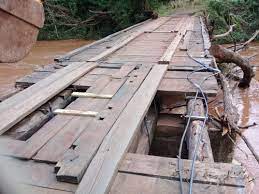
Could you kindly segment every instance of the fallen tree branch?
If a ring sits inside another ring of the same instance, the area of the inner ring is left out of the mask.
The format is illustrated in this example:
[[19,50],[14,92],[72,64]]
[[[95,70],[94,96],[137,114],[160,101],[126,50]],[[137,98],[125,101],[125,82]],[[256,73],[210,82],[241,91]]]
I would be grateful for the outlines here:
[[233,29],[236,25],[235,24],[230,26],[228,31],[222,34],[217,35],[213,35],[212,38],[212,40],[214,40],[218,38],[222,38],[229,35],[233,30]]
[[254,40],[257,36],[259,34],[259,30],[256,30],[252,37],[247,41],[241,45],[241,47],[237,49],[238,50],[236,51],[241,50]]
[[[221,126],[221,128],[226,128],[233,129],[235,133],[237,133],[242,139],[246,144],[249,149],[254,156],[258,163],[259,163],[259,157],[258,155],[249,141],[242,133],[240,130],[240,129],[237,124],[239,117],[237,109],[234,105],[233,102],[232,95],[231,95],[228,83],[225,77],[222,73],[219,73],[218,75],[222,86],[224,102],[224,114],[222,114],[221,121],[219,124],[217,120],[213,120],[212,124],[215,124],[215,126]],[[215,58],[213,58],[213,64],[215,68],[218,68]]]
[[252,68],[249,63],[249,61],[245,59],[240,55],[239,54],[234,52],[227,49],[222,46],[218,45],[212,45],[210,49],[210,52],[215,58],[221,62],[226,63],[233,63],[240,67],[242,70],[244,74],[244,75],[240,82],[239,83],[239,87],[244,87],[242,88],[249,87],[251,80],[254,75],[253,69]]

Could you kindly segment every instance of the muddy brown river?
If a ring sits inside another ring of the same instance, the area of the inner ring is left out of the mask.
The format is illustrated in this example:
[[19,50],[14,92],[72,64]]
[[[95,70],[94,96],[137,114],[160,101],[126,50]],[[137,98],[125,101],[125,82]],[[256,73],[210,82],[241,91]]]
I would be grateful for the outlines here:
[[[254,65],[256,71],[255,72],[256,75],[252,81],[250,87],[246,89],[239,89],[235,90],[234,97],[237,101],[237,106],[239,110],[240,118],[240,125],[243,126],[254,123],[254,121],[257,125],[244,130],[243,133],[249,140],[257,153],[259,154],[259,42],[250,45],[248,49],[240,53],[244,56],[252,56],[258,53],[258,55],[254,57],[250,60],[250,64]],[[252,177],[251,183],[255,183],[253,193],[259,193],[259,165],[251,153],[246,146],[244,142],[240,139],[238,139],[237,144],[243,151],[247,153],[247,157],[240,149],[236,148],[234,155],[234,159],[244,165],[248,170]]]
[[21,61],[17,63],[0,63],[0,99],[8,93],[14,90],[14,84],[17,79],[33,72],[34,69],[40,67],[38,66],[43,66],[53,62],[54,58],[58,56],[62,55],[70,51],[83,45],[89,44],[94,41],[80,40],[63,40],[61,41],[38,41],[28,56]]
[[[29,55],[23,60],[17,63],[9,64],[0,64],[0,98],[6,94],[14,89],[14,84],[15,80],[26,75],[31,73],[37,67],[46,65],[53,62],[53,59],[57,56],[63,55],[69,51],[84,45],[91,43],[93,41],[79,40],[66,40],[62,41],[39,41],[34,47]],[[249,128],[243,131],[246,137],[247,137],[257,152],[259,153],[259,83],[259,54],[250,61],[255,67],[256,71],[256,75],[251,84],[250,88],[244,90],[240,89],[235,89],[235,99],[237,99],[237,105],[239,110],[240,116],[240,125],[246,125],[251,123],[256,122],[258,125]],[[234,160],[244,165],[248,170],[254,179],[250,182],[255,184],[254,187],[254,193],[259,193],[259,165],[242,140],[238,138],[237,143],[238,147],[245,151],[248,155],[245,154],[236,147],[234,155]],[[247,56],[251,56],[259,52],[259,42],[253,44],[245,51],[240,54]]]

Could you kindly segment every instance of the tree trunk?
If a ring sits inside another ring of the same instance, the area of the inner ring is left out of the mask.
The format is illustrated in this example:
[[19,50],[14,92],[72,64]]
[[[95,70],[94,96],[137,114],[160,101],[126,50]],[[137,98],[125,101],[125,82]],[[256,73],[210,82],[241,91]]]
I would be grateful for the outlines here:
[[243,87],[244,88],[249,87],[251,80],[254,75],[253,69],[252,68],[249,64],[249,60],[245,59],[240,55],[239,54],[232,51],[228,50],[222,46],[218,45],[212,45],[210,49],[210,53],[218,60],[221,62],[228,63],[233,63],[240,67],[242,70],[244,74],[239,84],[239,87]]
[[[206,125],[204,129],[203,128],[203,121],[193,118],[191,121],[188,131],[187,136],[188,156],[189,159],[193,159],[193,157],[195,153],[195,147],[198,141],[200,141],[198,146],[197,149],[197,160],[199,161],[214,162],[210,140],[207,129]],[[200,98],[196,100],[192,99],[188,102],[188,115],[190,116],[191,112],[193,117],[203,117],[205,116],[205,112],[203,102]],[[199,139],[200,133],[202,133],[201,139]],[[193,112],[192,112],[192,108],[193,108]]]

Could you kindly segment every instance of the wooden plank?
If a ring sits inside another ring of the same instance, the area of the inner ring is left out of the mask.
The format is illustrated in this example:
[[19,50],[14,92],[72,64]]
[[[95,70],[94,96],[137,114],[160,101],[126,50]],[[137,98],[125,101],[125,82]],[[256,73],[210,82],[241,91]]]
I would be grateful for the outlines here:
[[[171,158],[155,156],[128,153],[122,162],[119,168],[119,172],[137,174],[141,174],[145,176],[163,177],[165,179],[171,179],[178,180],[179,178],[178,168],[177,167],[178,163],[177,158]],[[245,187],[245,174],[241,165],[237,165],[229,163],[212,163],[195,161],[195,173],[194,182],[215,185],[223,185],[235,187]],[[184,181],[189,181],[190,166],[192,161],[183,159],[183,177]]]
[[[80,136],[83,131],[87,130],[90,123],[94,120],[99,123],[102,117],[101,112],[103,110],[107,110],[107,105],[110,101],[110,99],[90,99],[81,105],[83,106],[90,106],[94,108],[94,110],[99,112],[97,117],[93,118],[88,118],[76,119],[70,122],[58,133],[41,148],[35,157],[32,158],[35,160],[52,162],[56,162],[61,160],[65,152],[69,149],[76,139]],[[114,96],[124,83],[127,80],[123,79],[118,80],[116,79],[112,79],[105,88],[99,92],[105,92]],[[98,127],[98,134],[100,129]]]
[[[118,173],[109,194],[140,194],[138,193],[144,194],[148,193],[149,194],[156,194],[160,193],[165,194],[179,194],[180,192],[179,186],[179,182],[174,180],[146,176],[134,174]],[[237,194],[235,193],[245,194],[246,192],[244,188],[213,185],[206,184],[194,183],[193,186],[193,193],[202,193],[225,194]],[[183,182],[183,193],[188,193],[189,189],[189,183]]]
[[121,71],[119,71],[116,73],[112,75],[112,78],[120,79],[125,77],[129,75],[129,73],[130,73],[135,69],[137,65],[136,64],[132,65],[134,64],[130,65],[123,65],[120,70]]
[[184,37],[184,40],[182,44],[181,44],[179,49],[182,51],[187,51],[188,50],[189,42],[191,37],[192,31],[187,31]]
[[89,71],[98,65],[94,63],[75,63],[77,64],[70,65],[62,69],[58,72],[53,74],[42,81],[36,84],[31,87],[24,90],[18,94],[13,96],[5,101],[4,103],[0,103],[0,115],[1,119],[0,124],[0,134],[2,134],[13,126],[20,121],[29,114],[35,110],[66,88],[85,74]]
[[[37,153],[40,148],[68,124],[71,120],[75,120],[76,123],[80,121],[80,118],[71,116],[67,116],[57,115],[47,123],[37,132],[30,138],[26,141],[26,145],[20,147],[16,150],[15,155],[17,157],[25,159],[30,159]],[[95,103],[93,104],[88,101],[92,99],[77,99],[77,100],[70,104],[67,108],[79,109],[85,108],[83,109],[87,109],[91,108],[93,111],[97,104]],[[110,78],[106,77],[102,77],[96,81],[96,85],[93,86],[86,91],[93,92],[97,93],[103,90],[110,81]],[[83,104],[84,106],[81,105]],[[86,118],[81,118],[84,119]]]
[[21,188],[20,192],[24,193],[24,194],[28,193],[43,194],[73,194],[73,192],[70,192],[62,190],[51,189],[47,188],[34,186],[34,185],[23,184],[18,188]]
[[[108,192],[114,177],[118,169],[119,163],[125,154],[130,144],[148,109],[155,95],[160,82],[167,69],[167,65],[163,66],[157,65],[152,68],[152,69],[148,76],[140,87],[137,92],[128,104],[119,118],[114,125],[111,130],[106,137],[100,147],[97,153],[93,159],[84,176],[76,192],[77,194],[82,193],[103,193]],[[125,126],[127,126],[127,130],[125,130]],[[117,142],[119,138],[120,142]]]
[[112,47],[109,49],[108,49],[102,53],[88,60],[90,62],[95,62],[100,60],[109,55],[113,53],[127,44],[143,33],[147,30],[154,30],[160,26],[161,25],[169,19],[167,18],[160,18],[148,24],[142,29],[132,33],[131,34],[128,38],[120,42],[113,47]]
[[24,146],[25,142],[24,141],[16,140],[11,139],[0,136],[0,155],[2,155],[13,156],[15,152],[15,150],[22,146]]
[[[108,103],[107,108],[100,112],[100,114],[104,119],[102,120],[96,119],[91,122],[73,145],[74,149],[70,149],[64,156],[64,159],[62,159],[58,162],[56,170],[58,171],[57,175],[57,179],[61,181],[76,183],[79,183],[85,171],[101,144],[104,138],[110,130],[118,118],[121,113],[124,109],[141,84],[148,74],[152,66],[141,66],[139,70],[133,71],[129,78],[116,94],[114,96],[112,100]],[[87,150],[85,149],[87,146]],[[98,131],[98,133],[95,132]]]
[[184,71],[167,71],[164,77],[164,78],[171,79],[187,79],[187,75],[191,80],[197,81],[195,82],[200,82],[204,80],[204,79],[208,77],[209,80],[215,80],[215,75],[214,77],[213,73],[209,72],[198,72],[192,73]]
[[[24,161],[9,157],[0,156],[1,169],[7,169],[10,174],[10,176],[13,180],[12,179],[13,186],[17,185],[18,183],[20,184],[33,185],[37,187],[46,188],[50,189],[51,190],[62,190],[68,192],[75,192],[77,188],[77,185],[75,185],[67,183],[61,183],[57,181],[54,174],[53,175],[53,170],[54,166],[49,164],[39,163],[32,161]],[[34,193],[31,191],[27,193]]]
[[209,50],[211,46],[211,44],[208,32],[207,31],[206,27],[203,21],[202,17],[200,17],[200,23],[202,31],[202,35],[204,50],[207,56],[208,54],[209,56]]
[[[164,78],[160,84],[158,91],[162,94],[182,95],[186,95],[184,94],[190,95],[194,95],[196,92],[197,88],[190,83],[187,79],[174,79]],[[202,85],[202,88],[207,95],[210,96],[216,96],[218,91],[218,87],[216,79],[214,78],[215,79],[210,79],[205,81]]]
[[189,21],[191,20],[188,18],[182,18],[180,22],[181,28],[179,32],[178,32],[176,36],[171,43],[163,55],[160,59],[158,63],[161,64],[169,64],[172,58],[174,53],[175,53],[176,49],[182,38],[185,34],[187,29],[186,24],[188,24],[188,20]]

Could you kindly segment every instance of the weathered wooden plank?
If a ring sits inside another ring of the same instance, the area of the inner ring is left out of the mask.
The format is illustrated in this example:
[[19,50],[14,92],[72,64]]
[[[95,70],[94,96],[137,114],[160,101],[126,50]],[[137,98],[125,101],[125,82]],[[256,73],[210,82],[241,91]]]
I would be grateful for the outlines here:
[[[37,132],[29,139],[26,141],[26,145],[24,146],[19,147],[16,151],[15,156],[20,158],[31,159],[38,151],[47,142],[61,130],[72,120],[75,120],[72,122],[77,122],[80,120],[78,117],[68,116],[57,115],[47,123]],[[88,101],[93,99],[77,99],[77,100],[70,104],[67,108],[80,109],[89,109],[94,110],[96,106],[96,104],[92,104]],[[88,89],[87,91],[92,92],[98,93],[99,92],[110,82],[110,78],[105,77],[101,77],[96,81],[96,85]]]
[[[1,165],[1,169],[9,169],[10,175],[13,179],[12,181],[14,187],[17,183],[24,184],[33,185],[37,187],[46,188],[56,190],[62,190],[68,192],[75,192],[77,185],[75,185],[67,183],[61,183],[57,181],[54,174],[53,175],[53,170],[54,166],[49,164],[39,163],[32,161],[24,161],[9,157],[0,156]],[[34,193],[31,191],[27,193]]]
[[[176,95],[177,94],[182,95],[186,94],[190,95],[194,95],[196,92],[197,88],[190,83],[187,79],[176,79],[164,78],[161,83],[159,87],[158,91],[163,94],[172,94]],[[207,95],[212,96],[216,96],[216,95],[218,91],[218,87],[217,82],[215,78],[212,78],[207,80],[202,84],[202,88]],[[200,83],[198,82],[203,80],[201,79],[197,79],[198,83]],[[195,82],[197,81],[195,79],[191,79]]]
[[[93,159],[86,172],[76,192],[77,194],[82,193],[103,193],[108,192],[114,177],[118,169],[119,163],[125,154],[136,131],[140,125],[155,95],[160,82],[163,76],[167,69],[167,65],[163,66],[157,65],[152,68],[152,69],[148,76],[138,90],[134,96],[128,104],[119,118],[116,122],[107,136],[101,145],[97,153]],[[124,129],[127,125],[127,130]],[[117,140],[120,139],[120,142]]]
[[200,82],[204,80],[206,78],[208,78],[208,80],[215,80],[215,76],[214,78],[213,73],[209,72],[198,72],[192,73],[184,71],[167,71],[164,77],[164,78],[169,79],[187,79],[187,75],[191,80],[194,80],[196,82]]
[[129,75],[136,67],[138,65],[134,64],[135,65],[131,64],[133,65],[123,65],[120,70],[121,71],[119,71],[116,73],[112,75],[112,78],[120,79],[125,77]]
[[5,101],[4,103],[0,103],[0,115],[1,119],[0,124],[0,134],[2,134],[29,114],[45,103],[60,92],[66,88],[85,74],[89,71],[98,65],[94,63],[75,63],[77,64],[70,65],[62,69],[58,72],[48,77],[43,81],[36,84],[31,87],[24,90],[18,94],[13,96]]
[[181,44],[179,49],[182,51],[187,51],[188,50],[189,42],[191,37],[192,31],[187,31],[184,37],[183,43]]
[[52,189],[41,187],[36,186],[27,184],[23,184],[18,188],[22,189],[19,191],[23,194],[29,193],[42,194],[73,194],[73,192],[70,192],[62,190]]
[[157,63],[157,61],[158,61],[160,57],[156,56],[150,56],[134,55],[112,55],[112,56],[107,58],[106,61],[106,62],[113,63],[129,62],[130,63]]
[[[122,162],[119,168],[119,172],[137,174],[141,174],[145,176],[151,176],[158,177],[166,179],[177,180],[179,179],[178,167],[178,163],[177,158],[171,158],[155,156],[128,153]],[[195,172],[194,182],[215,185],[223,185],[235,187],[245,187],[245,174],[242,166],[229,163],[212,163],[195,161],[195,167],[196,171]],[[192,161],[183,159],[183,177],[184,181],[189,181],[190,166]]]
[[[134,174],[119,173],[116,177],[115,181],[109,193],[112,194],[133,194],[131,193],[156,194],[160,193],[167,194],[180,194],[179,183],[180,182],[173,180],[146,176]],[[201,193],[230,194],[234,194],[238,193],[242,194],[246,193],[245,188],[236,187],[232,187],[213,185],[194,183],[193,186],[193,193]],[[183,187],[184,193],[188,193],[189,189],[189,183],[184,182]]]
[[24,146],[25,142],[24,141],[16,140],[11,139],[7,138],[1,136],[0,139],[0,155],[5,155],[12,156],[15,152],[16,149],[22,146]]
[[167,49],[162,57],[160,58],[159,63],[162,64],[169,64],[176,50],[176,49],[182,38],[185,34],[187,29],[187,26],[188,22],[191,22],[191,19],[187,18],[182,18],[180,23],[179,25],[181,26],[179,31],[176,36],[171,43]]
[[204,23],[202,17],[200,17],[200,23],[202,31],[202,35],[203,41],[204,49],[207,54],[209,54],[209,49],[211,46],[211,44],[208,32],[207,33],[207,28],[206,28]]
[[109,55],[113,53],[127,44],[133,40],[140,35],[144,33],[144,31],[149,30],[154,30],[158,28],[161,25],[169,19],[167,18],[160,18],[155,21],[146,25],[143,29],[137,31],[130,34],[130,36],[126,39],[120,42],[114,46],[108,49],[102,53],[88,60],[90,62],[95,62],[100,60]]
[[[146,77],[151,68],[150,66],[144,66],[137,70],[132,72],[131,76],[114,96],[107,106],[108,107],[99,113],[104,120],[97,119],[93,120],[73,145],[74,149],[67,152],[62,160],[59,161],[56,170],[58,171],[57,175],[57,179],[61,181],[73,182],[74,183],[79,183],[85,171],[98,149],[104,138],[109,131],[125,107]],[[89,148],[86,150],[85,148]],[[98,131],[98,133],[95,132]]]
[[[84,130],[87,130],[87,128],[91,121],[95,120],[99,121],[102,116],[100,112],[105,109],[107,105],[110,100],[111,99],[90,99],[84,104],[81,105],[83,106],[87,106],[91,105],[98,113],[97,118],[81,118],[74,120],[66,125],[63,129],[52,138],[45,146],[41,148],[35,157],[32,158],[35,160],[52,162],[56,162],[62,159],[63,154],[70,148],[73,143],[80,135]],[[126,80],[124,79],[114,79],[109,82],[109,84],[103,89],[102,89],[100,93],[106,93],[111,95],[115,95],[117,92],[119,90]]]

